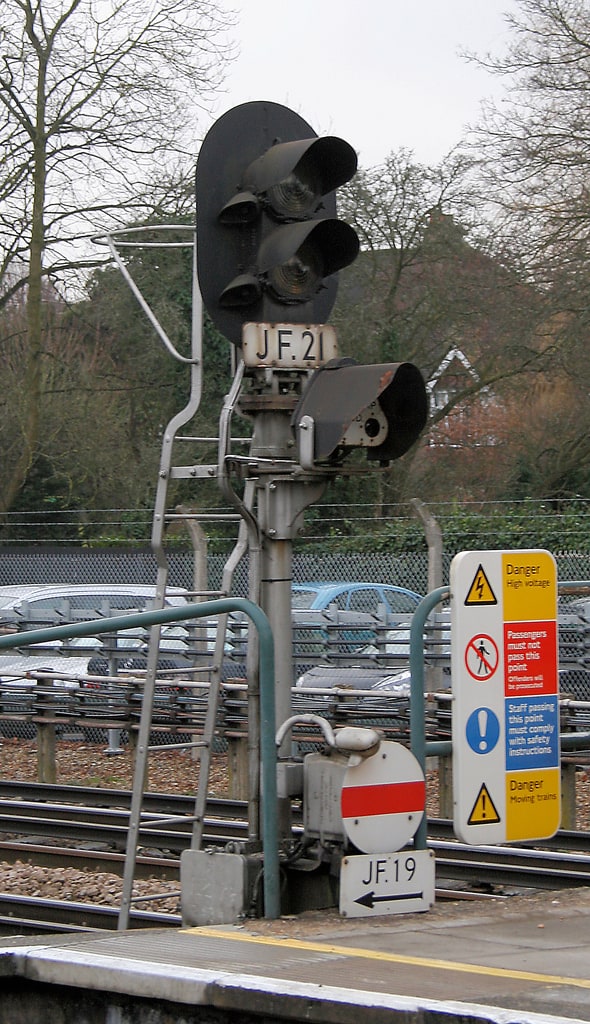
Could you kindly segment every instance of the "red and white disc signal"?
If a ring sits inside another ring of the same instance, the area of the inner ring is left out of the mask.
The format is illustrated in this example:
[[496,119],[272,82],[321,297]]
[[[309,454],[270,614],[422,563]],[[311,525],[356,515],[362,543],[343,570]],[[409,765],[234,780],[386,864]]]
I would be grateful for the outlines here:
[[390,741],[381,742],[378,752],[360,763],[346,768],[341,797],[341,809],[344,828],[347,835],[357,848],[365,853],[391,853],[402,849],[415,834],[424,814],[426,797],[424,772],[415,756],[403,745]]

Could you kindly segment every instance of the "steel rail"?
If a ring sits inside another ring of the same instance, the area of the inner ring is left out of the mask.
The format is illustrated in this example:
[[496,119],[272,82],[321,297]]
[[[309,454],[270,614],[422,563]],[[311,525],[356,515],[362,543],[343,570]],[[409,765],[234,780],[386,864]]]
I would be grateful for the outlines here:
[[[579,852],[587,854],[590,849],[590,835],[588,831],[560,830],[554,836],[537,843],[531,840],[521,842],[515,848],[520,849],[541,848],[547,850],[564,850],[568,852]],[[427,823],[427,828],[429,839],[452,840],[454,837],[453,824],[452,820],[430,817]]]
[[435,852],[437,871],[446,877],[461,878],[477,876],[489,883],[500,882],[504,884],[520,885],[551,889],[567,886],[590,885],[590,857],[574,853],[524,849],[513,847],[471,847],[458,843],[433,840],[428,842],[428,846]]
[[[105,872],[122,877],[125,857],[121,852],[62,846],[32,843],[28,841],[0,841],[0,861],[13,864],[18,861],[53,869],[67,867],[94,872]],[[178,857],[140,854],[137,858],[137,878],[142,880],[156,878],[178,881],[180,861]]]
[[[129,790],[119,789],[89,788],[66,785],[0,780],[0,822],[15,815],[15,825],[22,820],[22,811],[27,810],[31,818],[42,818],[46,809],[53,819],[70,814],[77,824],[80,814],[100,825],[102,812],[104,823],[116,826],[125,822],[125,814],[129,811],[131,795]],[[148,829],[157,820],[159,825],[174,824],[177,833],[184,823],[190,825],[194,798],[188,795],[147,792],[145,796],[143,821]],[[206,822],[218,831],[225,830],[232,839],[241,835],[246,814],[247,802],[226,798],[209,797],[206,810]],[[545,849],[587,853],[590,847],[590,837],[587,831],[559,830],[554,836],[539,843],[528,841],[517,844],[515,848],[522,849],[541,847]],[[454,836],[452,820],[429,816],[427,820],[428,839],[452,840]],[[293,809],[293,820],[298,829],[302,819],[301,808],[295,805]]]
[[[546,851],[529,851],[504,847],[482,848],[464,847],[462,843],[428,842],[436,854],[436,897],[440,900],[449,899],[510,898],[502,893],[478,892],[477,888],[511,886],[532,889],[556,890],[590,884],[590,858],[560,854],[551,855]],[[0,892],[0,931],[42,931],[111,930],[117,927],[118,911],[116,907],[60,901]],[[130,927],[181,927],[179,914],[136,910],[131,910]],[[451,879],[455,882],[469,883],[473,887],[470,892],[455,886],[443,888],[440,884]],[[172,862],[166,862],[168,879],[174,878]]]
[[[9,779],[0,779],[0,800],[25,800],[42,802],[82,804],[97,807],[118,807],[129,808],[131,803],[131,791],[127,789],[98,787],[90,787],[56,783],[26,782]],[[194,795],[161,793],[148,791],[144,795],[144,809],[155,811],[164,811],[173,806],[177,814],[180,808],[186,808],[186,814],[191,813],[194,806]],[[246,817],[247,801],[209,797],[206,808],[213,814],[222,813],[226,816]]]
[[[0,893],[0,926],[33,931],[93,931],[116,930],[118,915],[118,907],[45,899]],[[180,927],[182,922],[179,914],[144,911],[131,909],[129,928],[164,927]]]
[[[38,803],[42,805],[51,804],[61,804],[113,810],[118,809],[129,810],[131,802],[131,791],[124,789],[107,789],[99,787],[84,787],[46,783],[28,782],[18,782],[11,780],[0,780],[0,803],[5,801]],[[192,815],[194,808],[194,796],[190,795],[148,792],[144,794],[144,814],[164,815],[172,817]],[[206,819],[234,819],[240,822],[244,821],[247,815],[247,802],[226,797],[209,797],[206,806]],[[293,820],[298,823],[302,818],[301,808],[294,806],[293,811]]]
[[[129,825],[129,812],[104,810],[93,808],[74,808],[64,805],[40,805],[20,803],[16,814],[13,806],[7,809],[5,803],[0,803],[0,833],[12,835],[40,836],[72,841],[99,844],[109,844],[116,849],[125,850]],[[192,816],[185,821],[176,821],[167,828],[164,820],[158,815],[158,825],[150,824],[150,818],[142,816],[139,831],[141,846],[181,852],[189,846],[192,830]],[[229,820],[208,818],[206,822],[208,844],[224,844],[229,841],[246,840],[248,836],[248,826],[246,821]]]
[[[549,843],[474,847],[452,839],[451,822],[435,818],[427,826],[429,835],[428,846],[435,851],[438,872],[446,877],[479,877],[488,881],[507,881],[509,876],[512,884],[526,884],[526,878],[532,878],[532,887],[551,887],[566,884],[590,884],[590,856],[586,853],[588,838],[586,833],[559,832]],[[92,859],[94,852],[88,849],[89,842],[100,848],[109,845],[114,848],[113,861],[118,857],[115,851],[124,849],[129,816],[127,808],[100,808],[69,804],[35,803],[31,801],[0,800],[0,832],[11,836],[10,846],[14,848],[16,836],[40,836],[85,843],[87,856]],[[145,847],[180,854],[190,843],[191,817],[170,816],[170,826],[166,828],[166,819],[158,812],[147,812],[142,818],[140,836]],[[213,817],[207,819],[207,843],[220,846],[247,838],[247,824],[245,819]],[[67,857],[67,851],[62,848],[54,854],[58,860]],[[17,843],[23,847],[32,852],[32,844]],[[43,850],[46,857],[52,855],[45,846]],[[103,860],[106,865],[109,861],[108,852]]]

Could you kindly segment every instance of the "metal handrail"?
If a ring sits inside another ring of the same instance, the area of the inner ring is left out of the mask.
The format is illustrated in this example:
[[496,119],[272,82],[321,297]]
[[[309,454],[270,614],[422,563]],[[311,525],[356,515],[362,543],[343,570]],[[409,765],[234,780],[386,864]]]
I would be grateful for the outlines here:
[[257,605],[246,599],[229,597],[213,601],[155,610],[34,630],[0,636],[0,651],[60,639],[68,639],[139,627],[159,625],[212,615],[220,615],[239,610],[251,619],[257,630],[259,638],[259,670],[261,706],[261,767],[264,798],[262,803],[264,870],[263,884],[265,917],[273,920],[280,916],[280,901],[277,792],[275,730],[274,640],[267,616]]

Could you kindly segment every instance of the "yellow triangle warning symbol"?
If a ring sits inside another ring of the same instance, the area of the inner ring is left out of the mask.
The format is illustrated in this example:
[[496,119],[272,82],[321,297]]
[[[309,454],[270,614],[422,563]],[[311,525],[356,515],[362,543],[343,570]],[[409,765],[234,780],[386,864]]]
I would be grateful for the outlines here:
[[493,802],[488,791],[487,786],[483,783],[480,789],[467,822],[468,825],[489,824],[499,823],[501,819]]
[[497,599],[487,577],[482,565],[480,564],[477,570],[464,603],[466,605],[474,605],[481,606],[497,604]]

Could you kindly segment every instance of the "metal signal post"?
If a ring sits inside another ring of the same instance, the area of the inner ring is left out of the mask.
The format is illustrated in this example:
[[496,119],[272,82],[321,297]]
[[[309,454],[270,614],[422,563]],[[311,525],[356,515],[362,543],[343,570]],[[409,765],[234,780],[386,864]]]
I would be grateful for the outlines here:
[[[259,564],[259,586],[248,596],[259,603],[269,618],[275,641],[277,729],[290,717],[292,677],[292,543],[302,525],[304,509],[321,497],[328,480],[342,471],[343,460],[355,448],[365,448],[369,460],[381,466],[405,453],[419,436],[427,417],[426,389],[420,371],[409,363],[363,366],[350,359],[340,359],[335,332],[327,323],[336,296],[337,272],[355,260],[360,246],[355,230],[336,217],[336,190],[353,176],[357,167],[356,153],[346,141],[334,137],[320,138],[298,114],[273,102],[253,102],[229,110],[212,127],[202,143],[196,170],[197,233],[197,271],[203,302],[214,324],[235,347],[241,377],[234,404],[235,410],[254,423],[249,455],[228,460],[219,468],[225,491],[250,524],[250,565]],[[248,500],[237,495],[244,481]],[[285,739],[280,754],[289,754]],[[285,819],[285,837],[291,832]]]

